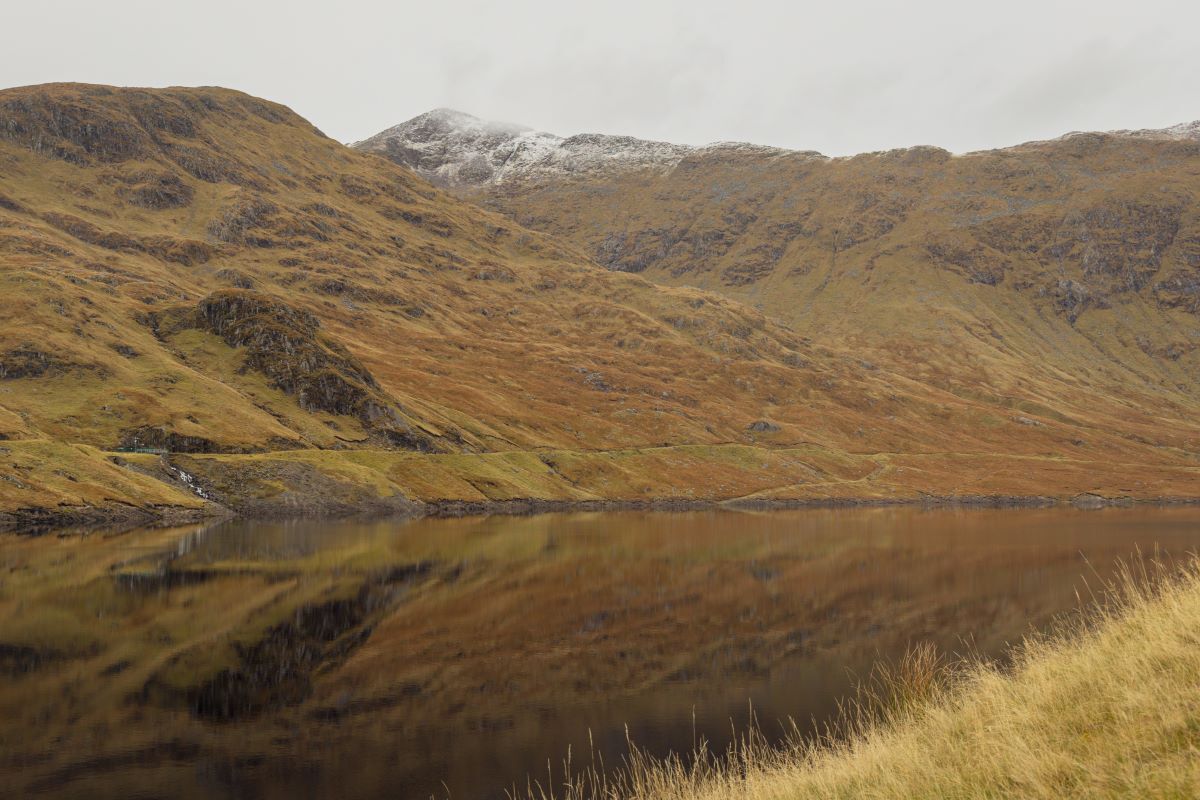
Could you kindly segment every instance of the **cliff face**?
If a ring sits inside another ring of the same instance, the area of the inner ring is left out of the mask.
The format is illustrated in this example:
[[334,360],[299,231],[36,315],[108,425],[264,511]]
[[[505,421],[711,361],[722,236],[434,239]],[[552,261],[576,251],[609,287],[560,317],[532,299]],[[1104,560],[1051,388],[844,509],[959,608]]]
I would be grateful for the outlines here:
[[[988,350],[912,349],[925,329],[896,327],[901,314],[940,331],[912,301],[953,286],[1037,298],[1046,321],[1073,336],[1120,305],[1111,298],[1162,295],[1156,314],[1192,320],[1190,276],[1175,256],[1189,235],[1190,207],[1178,189],[1136,198],[1116,212],[1088,205],[1074,219],[1094,235],[1066,250],[1058,227],[1046,246],[1079,263],[1074,283],[1023,286],[1017,256],[992,279],[991,257],[972,261],[953,240],[919,240],[942,255],[934,284],[879,257],[871,270],[843,254],[887,241],[916,211],[873,182],[849,201],[866,210],[849,221],[791,194],[783,168],[826,182],[824,159],[738,147],[673,152],[674,166],[645,167],[643,146],[621,171],[602,160],[555,181],[505,180],[476,189],[532,224],[565,234],[557,239],[438,190],[409,170],[335,143],[284,107],[223,89],[142,90],[55,84],[0,92],[0,456],[0,511],[120,503],[167,505],[214,499],[239,507],[269,507],[274,496],[305,510],[324,492],[351,509],[384,498],[461,501],[725,498],[771,493],[798,498],[918,496],[921,491],[954,494],[1118,491],[1115,472],[1093,486],[1096,464],[1137,464],[1145,495],[1180,492],[1194,464],[1197,434],[1192,396],[1149,369],[1097,360],[1082,372],[1024,373],[1029,352],[1007,352],[1006,373],[977,362]],[[936,152],[870,157],[918,182],[949,160]],[[1191,365],[1187,339],[1131,344],[1151,364]],[[781,244],[780,225],[790,237],[768,273],[734,282],[734,265],[750,277],[740,253]],[[948,461],[899,468],[891,457],[954,452],[975,458],[971,479]],[[1034,458],[1053,475],[1033,484],[995,459]],[[165,465],[127,454],[117,481],[111,449],[173,450]],[[994,375],[1020,375],[1039,402],[997,390]],[[947,336],[1001,341],[966,317]],[[1175,228],[1130,239],[1122,226],[1131,221]],[[647,280],[708,285],[766,308],[695,288],[662,286]],[[878,291],[870,275],[891,275],[910,292]],[[846,313],[860,284],[877,305]],[[805,272],[795,259],[817,257],[827,245],[826,259]],[[1075,348],[1051,338],[1037,340],[1046,352]],[[1149,146],[1187,149],[1192,143],[1154,140]],[[1135,265],[1114,256],[1129,247],[1140,255]],[[169,479],[151,492],[146,476]]]

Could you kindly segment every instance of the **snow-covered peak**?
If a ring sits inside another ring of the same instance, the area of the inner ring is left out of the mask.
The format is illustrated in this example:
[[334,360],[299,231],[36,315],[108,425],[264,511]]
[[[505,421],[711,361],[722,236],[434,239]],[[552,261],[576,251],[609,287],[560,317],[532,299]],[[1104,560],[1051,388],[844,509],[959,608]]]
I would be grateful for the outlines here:
[[[1200,140],[1200,120],[1191,122],[1187,122],[1160,129],[1139,129],[1133,130],[1125,129],[1103,132],[1112,136],[1164,140]],[[1096,136],[1094,133],[1078,131],[1074,131],[1061,136],[1059,141],[1081,136]]]
[[670,170],[688,156],[710,150],[732,151],[741,148],[782,153],[786,151],[734,143],[724,143],[699,147],[644,140],[628,136],[585,134],[563,137],[517,125],[487,121],[462,112],[446,109],[436,109],[388,129],[354,146],[360,149],[379,153],[408,167],[439,184],[460,187],[499,184],[514,178],[535,179],[613,170],[648,169]]
[[457,133],[463,135],[485,136],[494,135],[514,135],[530,131],[528,127],[510,123],[484,120],[464,112],[448,108],[437,108],[383,132],[382,136],[394,131],[409,130],[424,130],[430,132]]
[[[723,160],[731,158],[783,156],[824,159],[822,155],[813,151],[794,151],[740,142],[718,142],[701,147],[645,140],[627,136],[586,134],[563,137],[514,124],[484,120],[462,112],[441,107],[404,122],[354,145],[360,149],[379,153],[441,185],[455,187],[483,187],[513,181],[552,179],[567,176],[646,169],[669,171],[686,159],[702,158]],[[1118,130],[1103,134],[1072,132],[1049,142],[1029,142],[1024,147],[1067,141],[1075,137],[1113,136],[1172,141],[1200,141],[1200,120],[1160,129]],[[906,153],[933,152],[936,148],[910,148]]]
[[1163,129],[1156,131],[1138,131],[1143,134],[1149,133],[1153,134],[1156,133],[1166,138],[1185,140],[1200,140],[1200,120],[1182,123]]
[[552,151],[561,139],[519,125],[484,120],[453,109],[439,108],[397,125],[353,146],[360,149],[380,153],[443,185],[479,185],[496,182],[502,177],[506,163],[515,158],[520,162],[537,154]]

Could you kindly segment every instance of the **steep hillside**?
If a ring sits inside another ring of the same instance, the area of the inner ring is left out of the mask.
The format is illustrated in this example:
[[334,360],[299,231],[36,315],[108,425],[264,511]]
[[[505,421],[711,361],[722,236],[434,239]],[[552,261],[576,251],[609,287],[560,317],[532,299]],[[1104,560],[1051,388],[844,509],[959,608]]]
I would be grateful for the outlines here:
[[[0,511],[18,522],[54,511],[101,507],[193,507],[212,500],[247,511],[341,511],[421,502],[724,499],[764,494],[798,499],[1000,494],[1188,494],[1195,479],[1197,428],[1182,389],[1096,399],[1080,382],[1081,414],[998,403],[970,370],[957,383],[881,369],[845,338],[802,336],[741,303],[693,288],[661,288],[640,276],[605,270],[576,249],[443,193],[405,169],[337,144],[284,107],[221,88],[146,90],[56,84],[0,91],[0,436]],[[561,203],[583,203],[582,196],[563,187]],[[942,351],[930,363],[958,358]]]
[[[741,300],[824,346],[859,352],[864,359],[928,386],[996,407],[1032,411],[1038,420],[1081,421],[1103,414],[1110,430],[1121,429],[1142,410],[1181,420],[1195,415],[1200,387],[1200,128],[1195,123],[1164,130],[1069,135],[1054,141],[958,156],[930,146],[840,159],[736,144],[666,150],[654,143],[624,146],[647,155],[644,161],[576,159],[562,138],[549,156],[520,150],[495,174],[472,173],[474,181],[449,181],[457,191],[532,227],[572,241],[610,269],[644,275],[659,284],[697,286]],[[463,175],[453,164],[438,164],[433,152],[463,164],[508,154],[513,141],[482,140],[472,133],[487,124],[464,124],[442,114],[437,126],[425,115],[359,145],[433,176]],[[1186,425],[1174,437],[1165,425],[1157,434],[1194,453],[1198,444]]]

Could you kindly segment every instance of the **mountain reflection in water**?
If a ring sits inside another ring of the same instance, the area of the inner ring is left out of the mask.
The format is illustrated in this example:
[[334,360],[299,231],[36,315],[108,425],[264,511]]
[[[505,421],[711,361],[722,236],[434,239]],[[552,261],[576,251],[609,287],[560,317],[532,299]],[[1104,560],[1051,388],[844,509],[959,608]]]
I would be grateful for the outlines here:
[[211,527],[0,539],[0,795],[236,797],[493,797],[572,753],[578,763],[593,747],[610,764],[619,764],[627,737],[657,753],[688,751],[699,736],[720,748],[751,708],[768,736],[793,717],[803,730],[827,722],[855,679],[919,641],[930,640],[946,651],[999,656],[1007,643],[1072,608],[1135,551],[1181,556],[1200,546],[1200,509],[1014,510],[890,509],[765,512],[601,513],[382,522],[225,523]]

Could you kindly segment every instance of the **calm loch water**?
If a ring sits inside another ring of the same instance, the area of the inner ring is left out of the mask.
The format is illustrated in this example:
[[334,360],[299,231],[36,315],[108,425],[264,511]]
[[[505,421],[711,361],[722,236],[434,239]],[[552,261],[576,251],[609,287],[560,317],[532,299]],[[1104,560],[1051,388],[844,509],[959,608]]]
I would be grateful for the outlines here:
[[206,527],[0,539],[0,796],[93,797],[293,797],[494,798],[572,753],[577,762],[591,749],[616,764],[625,750],[626,735],[656,753],[690,750],[699,735],[720,746],[751,708],[768,735],[791,717],[802,727],[822,724],[877,659],[895,659],[914,643],[930,639],[946,651],[1000,655],[1007,644],[1069,609],[1136,551],[1181,556],[1200,549],[1200,508],[1077,510],[811,510],[790,512],[606,513],[360,523],[228,523]]

